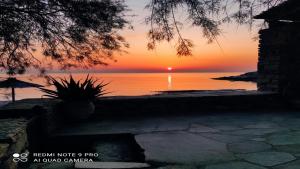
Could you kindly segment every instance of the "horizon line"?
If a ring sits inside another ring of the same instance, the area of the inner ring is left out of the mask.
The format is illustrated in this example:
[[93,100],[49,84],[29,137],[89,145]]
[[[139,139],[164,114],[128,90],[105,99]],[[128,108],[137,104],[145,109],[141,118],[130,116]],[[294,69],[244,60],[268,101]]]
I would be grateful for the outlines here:
[[[135,70],[137,71],[132,70],[122,71],[118,70],[114,71],[97,71],[79,70],[63,71],[59,71],[54,70],[50,71],[46,71],[46,73],[44,74],[51,73],[230,73],[253,72],[258,71],[256,70],[237,70],[229,71],[225,70],[227,71],[215,70],[190,70],[166,71],[149,71],[143,70],[145,71],[141,71]],[[36,71],[29,71],[27,72],[23,73],[26,74],[39,73]],[[6,74],[6,73],[1,71],[0,74]],[[23,75],[22,73],[21,75]]]

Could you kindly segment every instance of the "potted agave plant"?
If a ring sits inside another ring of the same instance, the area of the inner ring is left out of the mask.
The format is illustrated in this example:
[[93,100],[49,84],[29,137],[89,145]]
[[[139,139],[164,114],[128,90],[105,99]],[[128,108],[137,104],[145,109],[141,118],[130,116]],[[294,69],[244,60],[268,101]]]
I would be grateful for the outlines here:
[[94,112],[95,108],[94,101],[98,98],[106,94],[103,88],[108,84],[102,82],[98,83],[94,78],[87,76],[85,80],[81,82],[80,80],[77,81],[70,75],[69,79],[64,78],[54,79],[53,77],[49,77],[49,84],[55,86],[56,90],[52,90],[44,88],[40,88],[41,92],[47,93],[43,96],[45,96],[63,101],[58,104],[58,111],[62,113],[65,117],[71,121],[78,121],[88,119]]

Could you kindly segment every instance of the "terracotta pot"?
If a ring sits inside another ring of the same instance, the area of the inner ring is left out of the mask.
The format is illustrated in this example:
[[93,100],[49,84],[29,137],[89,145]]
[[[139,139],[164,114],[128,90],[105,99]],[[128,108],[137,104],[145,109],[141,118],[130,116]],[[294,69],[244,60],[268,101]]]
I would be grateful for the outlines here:
[[88,119],[94,112],[95,110],[95,104],[94,106],[93,102],[87,101],[71,101],[69,102],[62,102],[59,107],[59,111],[64,115],[67,120],[72,121],[79,121]]

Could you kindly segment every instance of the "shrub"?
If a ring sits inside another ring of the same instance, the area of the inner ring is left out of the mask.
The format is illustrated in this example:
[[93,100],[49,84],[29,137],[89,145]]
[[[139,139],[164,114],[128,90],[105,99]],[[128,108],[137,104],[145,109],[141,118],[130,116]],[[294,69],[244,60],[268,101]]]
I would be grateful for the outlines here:
[[64,78],[60,78],[57,80],[49,75],[49,84],[55,86],[56,90],[52,90],[44,88],[39,89],[43,92],[47,94],[43,95],[51,98],[60,99],[67,102],[72,101],[93,101],[98,98],[106,94],[107,94],[103,88],[109,83],[104,83],[103,81],[98,83],[98,80],[93,78],[88,75],[87,76],[86,78],[82,83],[81,80],[77,81],[70,75],[69,79]]

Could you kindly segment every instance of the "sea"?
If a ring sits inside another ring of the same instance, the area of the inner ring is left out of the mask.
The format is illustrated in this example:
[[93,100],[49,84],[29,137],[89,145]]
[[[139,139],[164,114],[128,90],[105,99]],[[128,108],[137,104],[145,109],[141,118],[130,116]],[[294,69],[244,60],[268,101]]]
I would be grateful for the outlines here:
[[[256,83],[250,82],[235,82],[220,80],[213,80],[212,78],[227,76],[236,76],[245,72],[226,72],[218,73],[212,72],[214,73],[90,73],[89,76],[109,84],[104,89],[109,93],[105,96],[137,96],[154,94],[160,91],[179,90],[211,90],[234,89],[256,90],[257,88]],[[38,88],[23,88],[21,89],[16,89],[16,100],[28,98],[45,98],[44,94]],[[48,85],[46,79],[33,74],[27,74],[23,75],[17,76],[18,79],[42,85],[49,89],[54,89],[54,87]],[[11,99],[11,89],[0,89],[0,101],[7,101]],[[68,77],[71,75],[67,73],[50,73],[48,75],[58,79]],[[72,76],[78,80],[84,80],[88,73],[73,73]],[[5,79],[7,75],[1,74],[0,79],[1,80]]]

